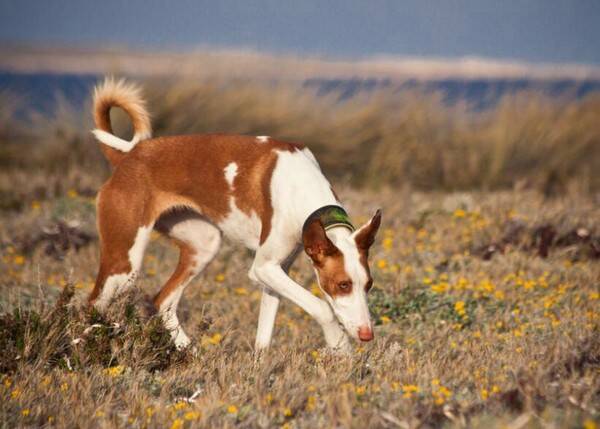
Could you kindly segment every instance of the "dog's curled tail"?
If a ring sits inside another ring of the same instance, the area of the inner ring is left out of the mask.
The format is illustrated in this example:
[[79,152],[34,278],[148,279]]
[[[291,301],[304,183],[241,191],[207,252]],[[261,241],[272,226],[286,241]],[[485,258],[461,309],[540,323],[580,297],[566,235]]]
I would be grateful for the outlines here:
[[[111,164],[117,165],[124,156],[140,141],[151,137],[151,128],[150,117],[140,90],[136,85],[127,83],[124,79],[119,80],[109,77],[95,87],[93,97],[94,120],[97,128],[92,131],[96,138],[102,143],[101,149]],[[134,135],[131,141],[127,141],[118,137],[113,134],[110,117],[110,109],[115,106],[122,108],[130,117],[133,123]]]

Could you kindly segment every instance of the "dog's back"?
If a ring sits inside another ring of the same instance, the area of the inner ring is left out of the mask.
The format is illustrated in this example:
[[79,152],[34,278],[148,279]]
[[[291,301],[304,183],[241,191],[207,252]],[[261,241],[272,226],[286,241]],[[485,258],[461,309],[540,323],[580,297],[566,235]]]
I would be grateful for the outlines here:
[[244,236],[242,243],[254,249],[268,237],[273,212],[271,190],[271,180],[280,152],[295,154],[311,163],[302,146],[278,141],[265,137],[259,138],[239,135],[211,134],[207,135],[173,136],[150,139],[140,142],[120,159],[105,188],[129,189],[138,198],[144,197],[148,221],[157,218],[163,213],[177,207],[186,207],[194,210],[219,227],[235,240]]

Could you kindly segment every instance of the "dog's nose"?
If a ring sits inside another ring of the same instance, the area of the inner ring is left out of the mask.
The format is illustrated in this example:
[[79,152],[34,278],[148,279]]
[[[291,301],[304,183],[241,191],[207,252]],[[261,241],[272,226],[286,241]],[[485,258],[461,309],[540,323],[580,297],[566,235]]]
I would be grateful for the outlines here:
[[372,329],[368,326],[361,326],[358,330],[358,336],[360,340],[366,342],[371,341],[374,337],[374,335]]

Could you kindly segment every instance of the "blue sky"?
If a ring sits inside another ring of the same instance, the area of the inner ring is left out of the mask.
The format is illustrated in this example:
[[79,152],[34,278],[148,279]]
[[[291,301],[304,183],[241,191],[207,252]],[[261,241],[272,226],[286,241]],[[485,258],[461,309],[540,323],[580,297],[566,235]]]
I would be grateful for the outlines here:
[[157,47],[187,48],[201,46],[256,49],[261,51],[323,55],[337,57],[366,57],[379,54],[446,57],[479,56],[540,62],[575,62],[600,64],[600,0],[418,0],[396,1],[374,0],[242,0],[238,1],[216,0],[209,1],[109,0],[0,0],[0,41],[61,44],[106,45],[123,45],[148,48]]

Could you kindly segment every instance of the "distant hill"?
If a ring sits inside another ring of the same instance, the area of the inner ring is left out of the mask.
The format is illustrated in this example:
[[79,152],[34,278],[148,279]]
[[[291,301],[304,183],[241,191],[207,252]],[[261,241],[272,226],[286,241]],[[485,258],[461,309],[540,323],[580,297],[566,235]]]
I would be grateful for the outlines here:
[[57,97],[64,97],[76,107],[83,106],[95,82],[104,75],[111,74],[119,76],[215,79],[225,83],[229,78],[264,82],[283,82],[292,83],[322,95],[336,93],[342,101],[361,93],[381,90],[399,92],[416,89],[427,92],[439,92],[447,104],[465,100],[473,109],[482,109],[492,106],[504,95],[534,90],[556,98],[575,99],[600,90],[600,67],[579,64],[535,64],[479,58],[461,58],[455,59],[384,57],[345,59],[280,55],[251,51],[228,50],[160,51],[145,51],[116,48],[25,46],[0,46],[0,91],[7,90],[22,98],[23,110],[32,109],[45,113],[53,109]]

